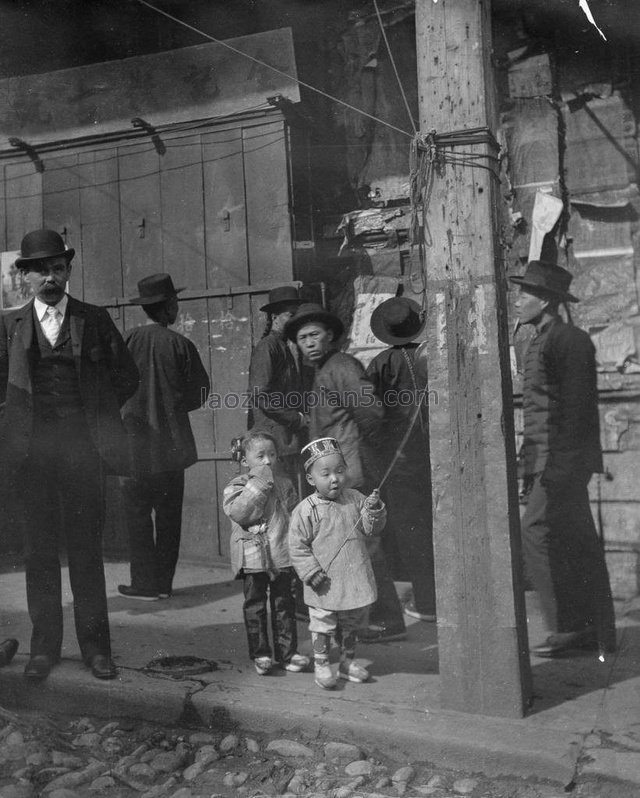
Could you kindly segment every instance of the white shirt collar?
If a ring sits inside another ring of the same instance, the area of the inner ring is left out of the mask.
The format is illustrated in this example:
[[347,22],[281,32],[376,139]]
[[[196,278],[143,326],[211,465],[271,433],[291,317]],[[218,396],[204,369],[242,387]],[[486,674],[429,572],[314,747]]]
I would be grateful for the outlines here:
[[[41,322],[43,321],[47,314],[48,305],[37,298],[34,298],[34,306],[37,318]],[[64,318],[68,301],[68,297],[65,293],[62,299],[55,306]]]

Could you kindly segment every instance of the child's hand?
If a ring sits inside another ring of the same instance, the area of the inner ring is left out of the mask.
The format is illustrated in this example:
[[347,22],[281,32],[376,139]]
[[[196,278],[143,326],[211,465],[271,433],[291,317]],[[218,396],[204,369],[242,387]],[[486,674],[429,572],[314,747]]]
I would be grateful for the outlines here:
[[378,489],[374,489],[372,492],[365,500],[364,506],[367,511],[375,510],[379,510],[381,505],[380,497]]
[[268,465],[260,465],[252,468],[249,472],[249,476],[258,478],[272,485],[274,480],[272,468]]
[[314,590],[318,592],[322,587],[329,579],[328,575],[322,570],[319,570],[310,577],[308,581],[309,586]]
[[249,526],[247,529],[251,534],[256,535],[261,534],[266,532],[268,525],[266,521],[262,521],[255,524]]

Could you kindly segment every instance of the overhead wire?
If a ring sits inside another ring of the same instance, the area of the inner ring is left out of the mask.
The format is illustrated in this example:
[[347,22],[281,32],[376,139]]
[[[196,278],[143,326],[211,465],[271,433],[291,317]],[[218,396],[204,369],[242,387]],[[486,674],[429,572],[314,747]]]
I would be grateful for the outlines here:
[[381,31],[395,76],[398,84],[413,131],[414,135],[417,134],[417,130],[413,116],[408,101],[395,61],[388,39],[378,5],[377,0],[373,0],[373,3]]
[[251,61],[284,77],[301,86],[372,120],[408,137],[413,138],[411,133],[359,108],[293,76],[234,46],[209,34],[177,17],[155,6],[146,0],[136,0],[139,4],[144,6],[197,34]]

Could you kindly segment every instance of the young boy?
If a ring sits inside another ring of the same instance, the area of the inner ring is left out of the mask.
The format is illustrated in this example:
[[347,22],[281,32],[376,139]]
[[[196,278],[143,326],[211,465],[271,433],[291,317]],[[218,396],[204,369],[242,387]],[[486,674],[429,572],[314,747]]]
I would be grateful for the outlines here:
[[311,659],[297,653],[297,632],[295,616],[294,571],[291,565],[288,548],[288,528],[290,511],[297,501],[297,495],[290,480],[273,473],[278,456],[275,439],[266,432],[252,430],[244,435],[241,442],[241,462],[248,472],[235,476],[223,491],[223,510],[232,521],[231,546],[231,562],[235,577],[244,580],[244,600],[243,611],[248,641],[249,654],[259,675],[267,675],[273,668],[272,651],[269,643],[267,617],[267,597],[270,605],[273,637],[273,655],[276,662],[287,671],[300,672],[309,666]]
[[330,638],[334,636],[341,649],[338,677],[355,682],[366,682],[369,677],[368,671],[354,661],[357,629],[366,626],[368,608],[376,599],[376,584],[364,537],[382,531],[386,520],[386,511],[376,490],[367,498],[357,490],[346,487],[347,469],[339,444],[333,437],[314,440],[302,449],[307,480],[316,491],[297,505],[292,514],[289,532],[289,548],[293,565],[304,584],[304,595],[309,611],[314,657],[315,683],[325,689],[333,688],[337,681],[329,662]]

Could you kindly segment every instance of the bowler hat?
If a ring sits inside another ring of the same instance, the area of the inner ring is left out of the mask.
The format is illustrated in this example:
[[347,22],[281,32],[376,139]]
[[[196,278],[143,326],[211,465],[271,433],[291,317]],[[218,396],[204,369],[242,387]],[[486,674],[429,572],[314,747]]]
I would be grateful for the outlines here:
[[285,337],[294,341],[299,330],[303,325],[314,322],[318,322],[323,324],[333,332],[336,339],[342,335],[344,328],[342,321],[334,314],[327,311],[320,305],[316,303],[305,303],[300,305],[296,312],[286,324],[284,330]]
[[524,275],[520,276],[510,276],[510,280],[524,288],[528,288],[552,295],[562,301],[577,302],[581,300],[568,292],[573,276],[565,269],[555,264],[543,261],[530,261],[527,265]]
[[69,264],[75,254],[75,249],[71,248],[67,249],[61,236],[55,231],[47,229],[40,229],[27,233],[22,239],[19,257],[15,261],[16,268],[21,269],[28,268],[33,262],[55,257],[64,256]]
[[128,300],[133,304],[137,304],[142,305],[160,303],[176,295],[186,289],[182,288],[175,288],[171,277],[168,273],[159,273],[141,279],[137,284],[139,296]]
[[292,286],[280,286],[269,291],[267,304],[261,307],[260,310],[269,313],[275,311],[278,305],[284,304],[291,305],[300,305],[304,301],[299,298],[297,289]]
[[379,340],[391,345],[399,345],[411,342],[423,331],[426,319],[419,305],[413,300],[403,297],[394,297],[383,302],[375,308],[371,316],[370,325],[372,332]]

